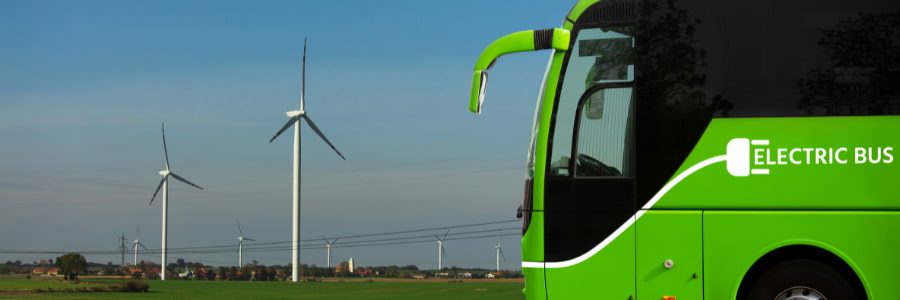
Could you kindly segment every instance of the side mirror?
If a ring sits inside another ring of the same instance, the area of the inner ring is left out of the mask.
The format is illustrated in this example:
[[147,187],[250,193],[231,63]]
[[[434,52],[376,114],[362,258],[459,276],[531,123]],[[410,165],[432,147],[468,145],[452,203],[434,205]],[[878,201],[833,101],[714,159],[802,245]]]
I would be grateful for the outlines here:
[[518,52],[534,51],[546,49],[551,49],[567,51],[570,43],[570,31],[563,29],[556,28],[554,29],[530,30],[513,33],[502,37],[494,41],[483,51],[476,64],[473,72],[472,87],[470,94],[469,109],[476,114],[480,114],[484,99],[487,82],[487,74],[486,70],[490,69],[496,59],[503,55]]
[[487,84],[488,74],[486,70],[478,70],[473,73],[472,93],[471,98],[469,110],[480,115],[482,107]]

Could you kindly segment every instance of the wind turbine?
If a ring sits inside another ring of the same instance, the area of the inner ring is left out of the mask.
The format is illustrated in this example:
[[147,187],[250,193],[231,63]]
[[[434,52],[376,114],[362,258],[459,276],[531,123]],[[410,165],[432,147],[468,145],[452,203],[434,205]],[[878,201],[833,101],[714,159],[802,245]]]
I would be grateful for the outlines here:
[[324,241],[325,239],[327,250],[327,267],[330,268],[331,266],[331,256],[332,246],[340,239],[338,238],[333,241],[330,241],[326,238],[323,236]]
[[438,271],[442,270],[443,259],[444,255],[444,249],[443,244],[449,232],[449,230],[442,236],[444,237],[439,237],[436,235],[434,235],[437,240],[438,248],[439,251],[438,256]]
[[171,172],[168,159],[164,128],[164,123],[162,126],[162,137],[164,149],[164,154],[166,169],[158,172],[163,177],[152,197],[150,203],[151,207],[156,195],[162,190],[162,236],[161,259],[161,280],[165,280],[166,278],[167,233],[167,214],[168,192],[168,179],[170,176],[176,179],[201,190],[203,190],[203,188],[195,184],[172,172]]
[[500,272],[500,259],[502,255],[505,261],[505,255],[503,255],[502,249],[500,245],[500,241],[498,238],[498,243],[495,247],[496,251],[496,268],[497,272]]
[[139,225],[137,228],[137,238],[133,243],[134,261],[133,265],[137,265],[139,248],[137,247],[139,246],[144,249],[149,250],[140,242]]
[[253,239],[244,237],[240,226],[239,220],[235,219],[237,220],[237,225],[239,230],[239,234],[238,238],[239,242],[239,262],[238,266],[239,268],[243,266],[242,261],[242,244],[244,240],[251,241],[256,241]]
[[285,124],[269,141],[270,143],[291,126],[294,126],[293,165],[293,183],[292,196],[293,200],[292,245],[292,281],[295,282],[299,281],[299,259],[300,237],[300,190],[301,156],[300,152],[301,144],[300,133],[301,129],[300,126],[301,120],[306,120],[311,129],[323,139],[342,159],[347,160],[325,136],[308,116],[305,110],[305,73],[306,51],[306,39],[304,39],[304,51],[302,61],[302,74],[300,102],[300,106],[299,110],[290,111],[285,114],[290,118]]

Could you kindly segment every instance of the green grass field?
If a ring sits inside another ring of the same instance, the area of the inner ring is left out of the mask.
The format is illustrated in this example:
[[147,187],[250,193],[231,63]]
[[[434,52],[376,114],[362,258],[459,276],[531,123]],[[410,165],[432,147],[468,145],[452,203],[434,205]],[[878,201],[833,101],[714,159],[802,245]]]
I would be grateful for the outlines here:
[[[445,281],[409,281],[387,280],[370,282],[363,280],[355,280],[293,283],[287,282],[254,282],[154,280],[145,281],[151,285],[148,293],[81,292],[53,292],[29,293],[24,290],[53,288],[58,289],[88,287],[93,286],[85,283],[77,284],[55,281],[17,279],[0,279],[0,299],[523,299],[521,282],[476,281],[472,280],[459,283],[452,283]],[[107,283],[119,283],[119,280],[102,280]]]

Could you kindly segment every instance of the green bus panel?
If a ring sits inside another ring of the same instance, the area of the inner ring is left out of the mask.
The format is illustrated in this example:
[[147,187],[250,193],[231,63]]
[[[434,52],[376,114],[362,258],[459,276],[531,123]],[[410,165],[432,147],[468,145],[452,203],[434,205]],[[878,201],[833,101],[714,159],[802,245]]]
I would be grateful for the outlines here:
[[523,267],[522,270],[523,274],[525,277],[525,286],[522,292],[530,299],[547,299],[544,272],[544,268],[535,268]]
[[[653,209],[743,209],[766,210],[790,209],[809,210],[900,210],[900,185],[897,180],[900,169],[900,134],[896,134],[891,128],[900,128],[900,116],[871,116],[863,117],[748,118],[730,119],[714,119],[700,140],[676,174],[689,174],[663,194]],[[717,161],[691,173],[686,170],[718,157]]]
[[535,211],[531,213],[531,218],[527,230],[522,237],[522,261],[526,261],[540,262],[544,261],[544,211]]
[[702,299],[703,280],[702,273],[702,238],[701,229],[703,225],[701,211],[647,211],[637,220],[637,281],[637,299],[663,299],[663,296],[673,296],[679,299]]
[[900,255],[896,255],[900,247],[900,239],[896,235],[900,221],[900,212],[836,211],[706,211],[703,218],[704,228],[703,232],[705,281],[704,290],[705,299],[735,299],[741,281],[746,273],[759,258],[774,250],[789,246],[800,245],[816,247],[830,252],[845,262],[857,273],[869,295],[869,300],[900,299]]

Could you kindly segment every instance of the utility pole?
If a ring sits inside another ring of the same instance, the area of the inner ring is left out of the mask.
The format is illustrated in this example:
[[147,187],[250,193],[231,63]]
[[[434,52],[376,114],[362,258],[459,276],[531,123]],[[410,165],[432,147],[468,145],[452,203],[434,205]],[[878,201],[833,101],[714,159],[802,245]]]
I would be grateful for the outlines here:
[[126,240],[124,234],[125,233],[123,233],[120,240],[120,245],[119,249],[121,256],[121,262],[120,267],[124,267],[125,265],[124,261],[125,263],[124,257],[127,250],[126,244]]

